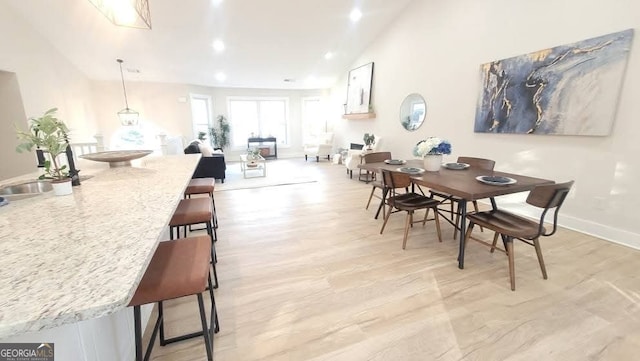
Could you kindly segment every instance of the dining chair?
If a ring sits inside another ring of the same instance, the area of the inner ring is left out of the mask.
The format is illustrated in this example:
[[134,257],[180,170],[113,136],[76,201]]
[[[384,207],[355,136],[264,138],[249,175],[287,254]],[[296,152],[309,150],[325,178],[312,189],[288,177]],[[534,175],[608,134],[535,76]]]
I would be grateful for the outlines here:
[[[539,236],[552,236],[557,229],[558,212],[575,181],[570,181],[565,183],[536,186],[527,197],[526,203],[543,210],[537,222],[500,209],[474,213],[466,216],[470,223],[465,235],[464,242],[464,248],[470,239],[474,240],[491,247],[492,253],[496,248],[497,236],[491,245],[481,240],[471,237],[472,230],[476,224],[492,230],[501,235],[505,249],[501,250],[508,255],[511,290],[515,291],[515,276],[513,240],[517,239],[535,248],[543,278],[547,280],[547,274],[539,242]],[[549,210],[553,210],[553,229],[548,233],[544,224],[546,216]]]
[[[441,192],[431,191],[432,196],[437,196],[443,198],[441,204],[450,204],[450,220],[454,222],[454,231],[453,238],[457,239],[458,225],[460,222],[460,217],[461,213],[459,207],[460,198]],[[495,161],[489,159],[470,157],[462,156],[457,159],[457,163],[464,163],[469,164],[470,167],[485,170],[493,170],[495,165]],[[478,212],[479,210],[477,201],[473,199],[472,203],[474,208],[474,212]],[[454,212],[454,204],[459,205]],[[454,215],[455,213],[455,221],[454,219]]]
[[[385,217],[384,202],[384,197],[386,193],[384,190],[384,186],[382,180],[378,177],[376,173],[372,173],[371,177],[372,181],[369,183],[372,187],[365,209],[368,210],[371,200],[375,196],[381,200],[381,204],[383,212],[383,218]],[[378,152],[374,153],[369,153],[363,156],[363,163],[374,163],[383,162],[392,159],[391,152]],[[380,197],[374,194],[377,189],[380,190]],[[375,217],[377,219],[377,213]]]
[[[387,160],[391,159],[391,152],[371,152],[367,153],[362,153],[362,163],[366,164],[369,163],[376,163],[383,162]],[[373,181],[378,180],[377,173],[367,170],[360,169],[359,176],[359,181],[364,181],[368,183]]]
[[[425,225],[430,209],[434,209],[434,218],[439,242],[442,242],[438,213],[436,209],[440,202],[434,199],[414,192],[398,193],[397,189],[403,189],[407,190],[412,184],[410,174],[382,169],[382,177],[383,187],[386,187],[388,194],[385,201],[388,207],[380,233],[382,235],[391,213],[402,211],[407,212],[406,216],[402,249],[406,248],[409,227],[412,227],[414,223],[421,223]],[[414,221],[413,217],[415,210],[425,209],[425,217],[420,221]]]

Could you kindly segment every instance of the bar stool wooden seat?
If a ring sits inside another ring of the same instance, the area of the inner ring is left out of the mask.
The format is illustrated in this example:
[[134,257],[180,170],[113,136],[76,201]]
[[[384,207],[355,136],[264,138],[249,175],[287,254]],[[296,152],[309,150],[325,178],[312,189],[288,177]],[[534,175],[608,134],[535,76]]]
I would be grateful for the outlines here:
[[[213,360],[213,333],[219,331],[218,320],[209,267],[210,242],[207,236],[200,236],[172,241],[160,242],[147,269],[134,295],[129,303],[134,309],[134,325],[136,352],[136,361],[149,360],[158,330],[160,334],[160,345],[165,345],[171,343],[196,337],[203,336],[208,360]],[[192,295],[197,295],[202,330],[194,333],[167,339],[164,334],[163,301],[169,300]],[[143,359],[141,314],[140,309],[142,305],[158,302],[158,314],[149,344]],[[203,294],[207,289],[207,284],[211,301],[210,320],[208,325],[204,304]]]
[[[184,228],[185,238],[187,235],[187,226],[205,223],[206,229],[211,241],[211,263],[213,267],[215,284],[214,288],[218,288],[217,272],[215,264],[217,260],[215,249],[215,240],[214,230],[212,224],[212,205],[208,198],[201,198],[181,199],[169,222],[171,240],[176,238],[180,238],[180,227]],[[174,229],[177,230],[175,238],[174,237]]]
[[215,178],[194,178],[190,180],[190,181],[184,192],[184,198],[186,199],[191,198],[192,195],[207,194],[211,199],[213,210],[213,223],[214,229],[218,228],[217,213],[215,205],[214,195],[215,185]]

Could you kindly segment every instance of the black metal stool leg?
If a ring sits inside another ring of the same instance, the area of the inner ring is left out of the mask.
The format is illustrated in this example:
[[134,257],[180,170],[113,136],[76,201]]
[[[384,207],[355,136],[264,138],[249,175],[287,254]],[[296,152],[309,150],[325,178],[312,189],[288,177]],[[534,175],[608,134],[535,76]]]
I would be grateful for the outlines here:
[[136,357],[136,361],[143,361],[142,356],[142,338],[141,323],[140,306],[134,306],[134,325],[135,341]]
[[220,329],[219,324],[219,322],[217,314],[217,306],[216,308],[214,293],[212,287],[212,283],[210,275],[209,276],[208,281],[209,287],[209,291],[211,302],[212,309],[211,312],[211,316],[212,320],[211,322],[211,326],[215,333],[218,333]]
[[202,332],[205,342],[205,346],[208,360],[211,361],[213,360],[213,354],[212,356],[213,348],[213,338],[210,337],[209,329],[207,325],[206,314],[204,306],[203,297],[201,293],[197,294],[200,316],[202,327]]
[[167,343],[165,339],[164,327],[163,308],[163,302],[159,300],[158,305],[158,316],[160,320],[159,330],[160,336],[160,345],[164,347]]
[[214,228],[218,228],[217,212],[216,209],[214,196],[212,191],[210,194],[210,195],[212,202],[213,212],[213,216]]
[[214,241],[212,233],[213,229],[211,222],[207,222],[206,225],[208,234],[210,235],[211,239],[211,262],[213,269],[215,282],[215,286],[212,288],[218,288],[217,269],[216,271],[217,256],[216,254]]

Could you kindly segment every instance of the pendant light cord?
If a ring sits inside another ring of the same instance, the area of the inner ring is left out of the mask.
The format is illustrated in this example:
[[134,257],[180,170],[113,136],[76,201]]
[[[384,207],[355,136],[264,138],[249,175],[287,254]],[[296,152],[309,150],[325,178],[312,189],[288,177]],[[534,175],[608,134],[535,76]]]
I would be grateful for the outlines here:
[[124,95],[126,109],[128,110],[128,103],[125,85],[123,74],[122,66],[123,60],[121,59],[117,59],[115,60],[119,63],[121,76],[122,83]]

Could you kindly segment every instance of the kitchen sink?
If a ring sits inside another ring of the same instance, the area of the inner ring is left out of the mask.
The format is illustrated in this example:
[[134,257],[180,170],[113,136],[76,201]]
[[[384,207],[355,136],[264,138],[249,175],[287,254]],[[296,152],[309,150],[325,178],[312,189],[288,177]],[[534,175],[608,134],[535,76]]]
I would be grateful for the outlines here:
[[12,185],[8,185],[0,188],[0,196],[5,197],[10,200],[16,200],[33,197],[43,193],[51,191],[53,189],[51,183],[47,181],[30,181],[26,182]]

